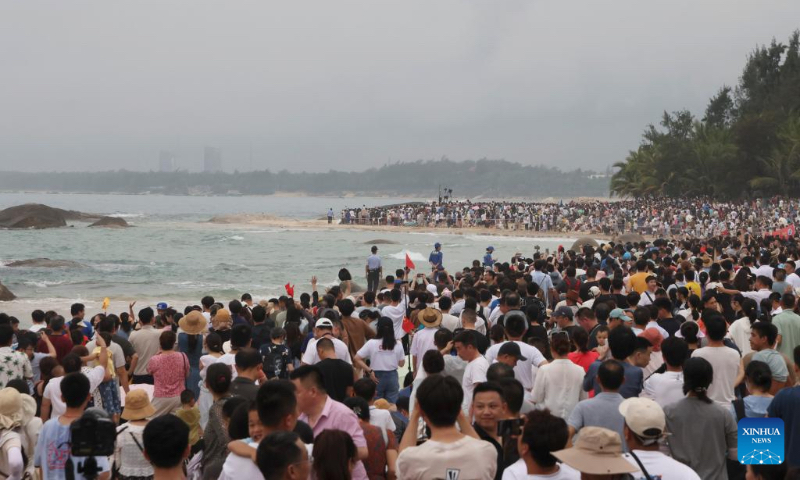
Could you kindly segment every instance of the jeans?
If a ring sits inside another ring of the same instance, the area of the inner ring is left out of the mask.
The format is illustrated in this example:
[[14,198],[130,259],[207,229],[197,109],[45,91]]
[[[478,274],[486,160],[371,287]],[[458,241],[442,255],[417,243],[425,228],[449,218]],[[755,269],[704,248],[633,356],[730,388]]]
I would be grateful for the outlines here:
[[385,398],[390,404],[395,404],[397,400],[399,389],[398,373],[397,370],[385,371],[380,371],[374,370],[374,373],[378,381],[376,392],[376,398]]

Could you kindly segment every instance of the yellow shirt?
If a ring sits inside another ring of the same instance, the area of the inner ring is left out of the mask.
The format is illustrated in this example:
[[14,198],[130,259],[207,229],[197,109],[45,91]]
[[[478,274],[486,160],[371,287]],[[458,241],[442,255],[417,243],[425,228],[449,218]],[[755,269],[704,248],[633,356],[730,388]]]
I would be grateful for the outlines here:
[[631,278],[629,280],[632,290],[633,290],[641,295],[647,288],[647,283],[646,279],[652,274],[645,272],[639,272],[629,277]]
[[190,408],[181,407],[174,413],[190,427],[189,441],[189,445],[194,445],[199,441],[200,433],[199,435],[200,423],[200,412],[198,407],[196,406]]
[[685,286],[689,291],[690,293],[702,298],[702,290],[699,284],[693,281],[694,282],[687,282]]
[[[113,354],[111,350],[107,348],[107,354],[108,358],[107,363],[107,371],[110,372],[112,378],[116,378],[116,372],[114,366],[113,358]],[[101,347],[96,347],[92,353],[99,355],[101,350]]]

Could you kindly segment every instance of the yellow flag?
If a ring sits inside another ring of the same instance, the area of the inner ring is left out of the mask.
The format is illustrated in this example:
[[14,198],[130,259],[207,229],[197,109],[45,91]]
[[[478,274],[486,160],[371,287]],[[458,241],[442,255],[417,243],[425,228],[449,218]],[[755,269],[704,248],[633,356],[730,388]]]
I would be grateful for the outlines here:
[[108,308],[110,303],[110,299],[107,297],[103,299],[102,309],[106,312]]

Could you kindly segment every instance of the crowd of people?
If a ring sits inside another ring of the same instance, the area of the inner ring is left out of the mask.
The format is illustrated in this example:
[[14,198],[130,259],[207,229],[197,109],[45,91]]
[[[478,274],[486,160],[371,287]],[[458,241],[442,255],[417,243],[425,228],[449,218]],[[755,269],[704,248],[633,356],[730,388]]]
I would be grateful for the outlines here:
[[[555,203],[538,203],[503,201],[458,201],[419,203],[378,207],[344,208],[339,215],[342,224],[409,226],[454,228],[479,227],[538,232],[581,232],[611,235],[624,232],[634,232],[646,235],[705,238],[745,229],[752,234],[768,232],[800,222],[800,200],[777,197],[769,199],[733,201],[718,201],[703,197],[690,199],[661,197],[657,198],[639,198],[617,201],[583,200]],[[329,222],[334,215],[331,209],[328,214]]]
[[[459,270],[446,270],[438,243],[424,273],[403,269],[381,276],[372,289],[357,294],[347,272],[341,285],[320,292],[313,277],[311,292],[255,301],[249,293],[224,303],[209,297],[177,309],[165,303],[115,314],[90,312],[81,303],[72,306],[68,319],[54,311],[33,310],[27,329],[15,318],[0,313],[0,474],[5,478],[93,478],[148,479],[436,479],[459,480],[574,479],[800,479],[800,278],[796,271],[800,250],[795,239],[739,235],[594,246],[496,260],[488,250],[485,258]],[[762,463],[743,465],[739,460],[752,453],[737,443],[737,420],[762,417],[778,418],[784,422],[785,456],[761,456]],[[75,443],[79,423],[90,415],[117,427],[112,455],[95,455]],[[746,217],[751,213],[734,206],[721,217]],[[793,203],[776,207],[794,215]]]

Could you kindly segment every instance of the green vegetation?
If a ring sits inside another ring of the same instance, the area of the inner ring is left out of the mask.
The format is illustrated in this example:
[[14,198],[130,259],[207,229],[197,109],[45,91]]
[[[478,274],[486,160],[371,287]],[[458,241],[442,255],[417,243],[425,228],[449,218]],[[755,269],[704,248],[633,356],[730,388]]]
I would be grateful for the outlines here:
[[631,151],[626,160],[615,164],[617,170],[611,179],[611,194],[622,196],[662,195],[674,196],[709,195],[724,198],[735,198],[749,195],[800,194],[800,31],[796,31],[785,45],[774,40],[769,46],[759,47],[749,55],[744,70],[735,89],[725,86],[709,101],[703,120],[697,120],[687,110],[664,114],[659,127],[649,125],[637,150]]
[[455,196],[460,198],[481,196],[542,198],[547,197],[608,196],[608,178],[590,178],[595,172],[580,169],[565,173],[558,169],[540,166],[526,166],[501,160],[486,160],[455,162],[444,159],[437,161],[420,161],[409,163],[395,163],[362,172],[297,173],[261,171],[244,173],[134,172],[129,171],[40,173],[0,172],[0,190],[13,191],[89,192],[94,193],[159,193],[179,195],[229,194],[266,195],[278,192],[300,192],[312,195],[337,195],[347,192],[360,194],[437,196],[440,184],[452,189]]

